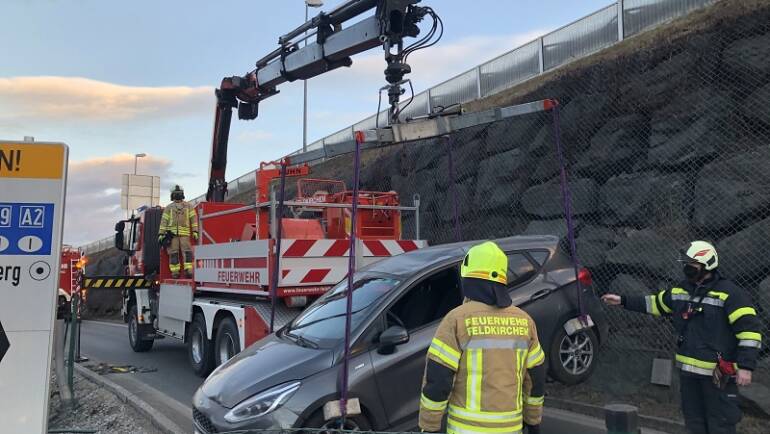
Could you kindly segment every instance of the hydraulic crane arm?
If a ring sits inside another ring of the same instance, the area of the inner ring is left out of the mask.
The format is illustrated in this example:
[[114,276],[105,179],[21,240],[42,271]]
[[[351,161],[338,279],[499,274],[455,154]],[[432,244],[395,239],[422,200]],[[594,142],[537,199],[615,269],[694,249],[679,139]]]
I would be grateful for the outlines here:
[[[385,70],[390,107],[390,119],[397,122],[399,98],[403,93],[404,75],[412,72],[406,61],[411,52],[435,44],[432,39],[440,25],[440,19],[430,7],[419,7],[415,5],[422,0],[349,0],[328,13],[321,13],[297,28],[279,38],[279,47],[256,62],[256,68],[244,75],[224,78],[216,94],[217,100],[213,133],[209,186],[207,194],[207,201],[223,202],[226,194],[226,184],[225,175],[229,132],[233,109],[238,108],[238,119],[251,120],[257,118],[259,102],[278,93],[277,87],[286,82],[309,79],[340,67],[352,65],[351,56],[379,46],[383,47],[387,66]],[[411,45],[404,48],[404,38],[417,36],[421,33],[417,24],[429,15],[433,18],[433,26],[428,34]],[[343,29],[342,24],[374,9],[374,14]],[[300,42],[310,38],[316,38],[304,47],[300,47]]]

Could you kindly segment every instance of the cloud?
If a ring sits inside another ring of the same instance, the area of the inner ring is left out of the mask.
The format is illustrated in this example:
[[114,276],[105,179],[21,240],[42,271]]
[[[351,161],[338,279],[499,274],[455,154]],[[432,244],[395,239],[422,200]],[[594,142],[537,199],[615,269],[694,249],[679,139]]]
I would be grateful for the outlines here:
[[0,78],[0,124],[10,120],[19,119],[55,121],[95,121],[99,122],[128,121],[142,119],[165,119],[209,112],[213,101],[213,92],[211,87],[188,87],[184,86],[154,87],[121,85],[79,77],[38,76],[25,77]]
[[263,140],[271,140],[274,136],[273,132],[262,130],[246,130],[241,132],[237,136],[238,140],[246,142],[251,142]]
[[[134,155],[129,154],[118,154],[111,156],[71,162],[69,163],[64,238],[67,243],[79,245],[103,238],[113,232],[114,224],[126,215],[120,206],[120,199],[122,174],[133,172]],[[171,164],[169,160],[149,155],[141,159],[140,174],[150,174],[161,177],[162,181],[169,176]],[[162,187],[162,196],[167,190]]]

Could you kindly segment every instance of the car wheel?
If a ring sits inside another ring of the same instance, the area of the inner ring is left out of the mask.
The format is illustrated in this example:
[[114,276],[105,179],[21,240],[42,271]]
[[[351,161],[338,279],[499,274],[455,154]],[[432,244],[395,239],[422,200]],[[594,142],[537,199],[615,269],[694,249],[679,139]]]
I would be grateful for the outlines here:
[[587,329],[577,332],[569,337],[563,327],[560,327],[550,346],[549,359],[550,375],[560,383],[571,385],[580,383],[589,378],[595,368],[598,348],[598,339],[593,329]]
[[320,410],[315,413],[305,422],[304,427],[330,431],[315,432],[312,434],[332,434],[337,432],[341,429],[348,431],[371,431],[371,426],[367,418],[363,414],[346,417],[344,427],[341,419],[334,419],[327,421],[324,420],[323,410]]
[[136,305],[132,305],[129,311],[128,326],[129,342],[131,347],[134,352],[145,352],[150,350],[153,346],[154,340],[143,339],[139,326],[137,318],[137,309]]
[[239,333],[235,322],[232,317],[225,317],[219,324],[216,335],[215,342],[215,358],[216,366],[221,365],[241,351],[240,344]]
[[201,313],[196,313],[193,318],[189,331],[188,338],[188,354],[191,365],[195,374],[204,378],[211,372],[214,366],[214,360],[211,340],[207,339],[205,319]]

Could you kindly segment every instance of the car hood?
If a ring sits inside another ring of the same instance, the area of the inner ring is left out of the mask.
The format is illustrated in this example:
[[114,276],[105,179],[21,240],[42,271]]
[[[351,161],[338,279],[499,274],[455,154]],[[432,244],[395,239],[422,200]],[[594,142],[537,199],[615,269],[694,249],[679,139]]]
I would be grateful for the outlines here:
[[272,387],[288,381],[300,380],[317,373],[332,366],[333,358],[332,352],[328,350],[301,347],[293,342],[270,335],[238,354],[212,373],[201,386],[201,392],[207,397],[227,408],[231,408],[245,399]]

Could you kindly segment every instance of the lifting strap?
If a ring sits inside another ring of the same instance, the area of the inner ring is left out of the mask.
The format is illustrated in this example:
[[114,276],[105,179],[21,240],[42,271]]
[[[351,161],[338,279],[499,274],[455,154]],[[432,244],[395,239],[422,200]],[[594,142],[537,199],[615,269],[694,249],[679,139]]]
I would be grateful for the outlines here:
[[276,226],[276,234],[273,267],[270,285],[271,308],[270,323],[270,333],[274,333],[275,314],[277,291],[280,273],[280,260],[282,232],[282,220],[285,194],[285,184],[288,161],[283,158],[280,163],[281,167],[280,178],[280,184],[278,201],[276,215],[277,222],[273,222]]
[[460,207],[459,203],[458,192],[454,174],[453,153],[453,149],[454,139],[452,135],[445,135],[444,138],[447,144],[448,162],[448,176],[450,187],[452,193],[453,211],[453,217],[455,233],[455,241],[462,241],[462,235],[459,216],[459,211]]

